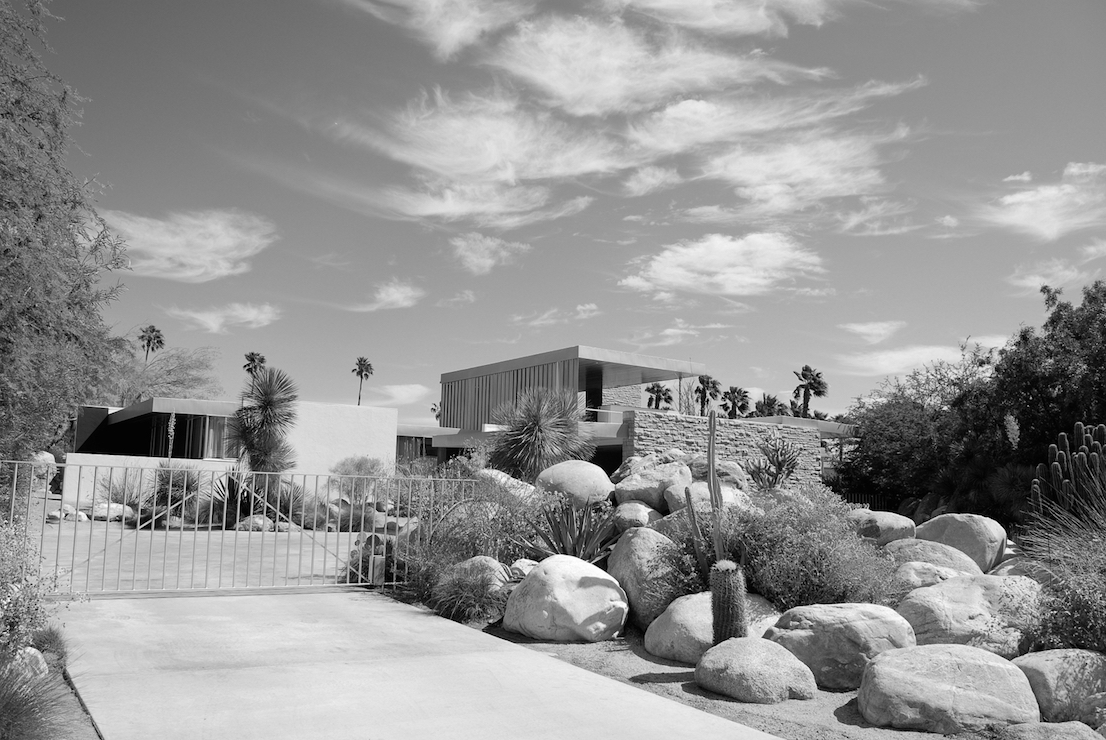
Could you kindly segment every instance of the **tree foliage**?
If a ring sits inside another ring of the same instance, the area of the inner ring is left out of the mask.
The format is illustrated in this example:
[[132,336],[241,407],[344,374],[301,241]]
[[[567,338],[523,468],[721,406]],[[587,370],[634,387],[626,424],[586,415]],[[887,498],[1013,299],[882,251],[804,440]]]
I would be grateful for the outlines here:
[[812,396],[820,398],[824,397],[828,394],[829,384],[825,380],[821,372],[809,365],[804,365],[800,371],[793,371],[793,373],[800,382],[793,391],[793,398],[797,401],[801,398],[801,405],[798,410],[801,413],[793,414],[804,418],[810,418],[810,400]]
[[56,439],[73,408],[110,373],[111,356],[115,347],[100,314],[105,303],[115,298],[115,289],[99,286],[105,272],[125,266],[122,243],[109,232],[93,208],[93,194],[89,184],[78,180],[66,167],[65,158],[71,142],[68,130],[78,116],[76,95],[42,63],[36,47],[45,47],[45,21],[51,17],[40,0],[28,0],[24,8],[16,8],[9,0],[0,0],[0,458],[22,457]]
[[115,352],[115,373],[109,386],[103,390],[101,401],[112,405],[126,406],[139,401],[154,397],[211,399],[222,395],[223,389],[218,382],[215,365],[220,356],[218,350],[212,347],[187,348],[174,347],[161,351],[148,363],[136,352],[133,344],[127,342]]
[[698,378],[698,386],[694,389],[695,397],[699,405],[699,415],[703,416],[707,416],[707,407],[713,401],[718,400],[721,394],[721,386],[718,380],[709,375],[700,375]]

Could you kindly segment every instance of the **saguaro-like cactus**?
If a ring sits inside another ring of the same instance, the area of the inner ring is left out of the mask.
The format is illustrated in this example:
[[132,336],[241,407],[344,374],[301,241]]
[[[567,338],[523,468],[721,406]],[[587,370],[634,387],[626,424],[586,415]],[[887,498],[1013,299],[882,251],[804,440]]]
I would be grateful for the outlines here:
[[733,637],[743,637],[747,635],[747,623],[745,611],[746,584],[742,566],[726,558],[722,528],[722,514],[723,504],[720,485],[715,468],[716,457],[715,444],[717,419],[716,412],[711,411],[708,423],[708,479],[712,516],[712,533],[715,561],[710,570],[709,579],[712,605],[713,639],[715,645]]
[[1073,450],[1067,435],[1063,433],[1058,435],[1058,443],[1049,447],[1048,462],[1037,466],[1037,476],[1032,485],[1032,503],[1034,512],[1040,514],[1046,510],[1055,508],[1078,515],[1090,500],[1101,500],[1106,493],[1106,458],[1103,453],[1103,447],[1106,443],[1106,424],[1100,424],[1092,428],[1076,422],[1071,441],[1079,446]]

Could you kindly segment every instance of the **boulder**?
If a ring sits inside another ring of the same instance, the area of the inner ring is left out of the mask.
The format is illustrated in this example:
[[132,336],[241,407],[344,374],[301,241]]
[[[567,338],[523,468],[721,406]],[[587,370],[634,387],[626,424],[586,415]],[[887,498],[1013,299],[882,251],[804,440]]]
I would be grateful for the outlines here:
[[[275,527],[273,521],[267,517],[262,515],[253,515],[239,520],[235,526],[235,530],[253,532],[269,532],[274,531]],[[172,522],[167,522],[167,526],[172,526]]]
[[685,592],[679,588],[679,573],[671,556],[679,550],[671,539],[650,528],[633,528],[623,533],[612,550],[607,563],[607,573],[615,578],[626,594],[630,608],[630,619],[643,630],[666,609],[673,600]]
[[489,584],[489,590],[499,590],[512,579],[508,568],[490,556],[475,556],[448,567],[442,577],[443,581],[446,577],[461,577],[475,580],[486,577]]
[[729,639],[707,650],[697,664],[694,673],[695,683],[702,688],[747,703],[772,704],[791,699],[813,699],[817,693],[817,687],[810,669],[784,648],[774,642],[754,637]]
[[1076,722],[1054,723],[1031,723],[1008,725],[998,732],[995,740],[1100,740],[1101,736],[1086,725]]
[[857,697],[858,707],[865,720],[876,726],[951,734],[997,725],[1038,722],[1041,715],[1027,678],[1014,664],[988,651],[965,645],[920,645],[883,652],[871,661],[864,673]]
[[1004,560],[986,574],[997,576],[1023,576],[1031,578],[1044,586],[1050,585],[1055,577],[1045,564],[1019,555]]
[[614,511],[614,522],[616,529],[620,532],[637,527],[645,527],[662,518],[661,513],[640,501],[628,501],[617,506]]
[[659,458],[659,453],[651,453],[643,456],[637,455],[626,458],[610,477],[611,481],[616,484],[624,479],[645,469],[656,465]]
[[[749,487],[748,477],[740,463],[732,460],[715,460],[715,472],[720,482],[729,484],[741,490],[747,491]],[[687,464],[690,469],[693,479],[697,481],[707,481],[709,468],[707,454],[699,453],[687,458]]]
[[875,656],[890,649],[913,647],[916,643],[913,629],[905,619],[889,607],[864,603],[847,604],[821,604],[791,608],[764,634],[764,638],[780,644],[810,668],[819,687],[827,689],[854,689],[860,686],[864,669]]
[[56,461],[53,455],[46,451],[40,451],[33,454],[29,460],[33,463],[32,470],[33,477],[37,480],[42,481],[50,481],[57,472],[57,466]]
[[615,499],[619,504],[631,501],[640,501],[654,509],[667,511],[664,498],[664,491],[671,486],[687,486],[692,484],[691,473],[687,465],[680,462],[672,462],[644,469],[622,479],[615,486]]
[[[704,502],[709,506],[710,498],[709,485],[704,481],[693,481],[690,486],[676,485],[668,487],[663,493],[665,503],[669,512],[675,512],[686,507],[685,488],[690,491],[692,500],[696,504]],[[739,503],[749,504],[749,497],[732,484],[725,483],[720,485],[720,490],[724,506]]]
[[900,539],[888,543],[884,548],[885,552],[891,555],[897,564],[901,566],[904,562],[919,561],[953,569],[965,574],[977,575],[983,572],[974,560],[957,548],[941,543],[919,539]]
[[1013,663],[1026,674],[1041,709],[1042,719],[1046,722],[1078,721],[1095,728],[1106,722],[1106,654],[1085,649],[1053,649],[1029,654],[1016,658]]
[[918,645],[947,644],[964,644],[984,649],[1006,658],[1013,658],[1026,652],[1030,646],[1026,631],[1032,623],[1041,586],[1025,576],[973,576],[958,576],[911,592],[900,602],[897,611],[913,626]]
[[553,555],[540,562],[513,590],[507,602],[502,625],[507,630],[537,639],[561,642],[596,642],[614,638],[623,628],[630,610],[625,593],[614,578],[596,566],[581,559],[566,555]]
[[532,559],[520,558],[513,562],[509,569],[510,575],[512,580],[522,580],[532,569],[538,565],[538,562]]
[[930,586],[952,578],[964,575],[961,571],[920,561],[912,561],[901,564],[893,575],[892,591],[905,594],[915,589]]
[[33,647],[27,646],[16,651],[11,660],[11,664],[15,671],[29,681],[41,678],[48,674],[49,668],[46,660],[40,651]]
[[[674,600],[663,613],[649,625],[644,637],[644,646],[647,652],[657,657],[694,665],[713,644],[713,622],[710,591],[685,595]],[[782,616],[767,600],[757,594],[746,594],[746,615],[749,637],[760,637]]]
[[535,486],[517,479],[502,471],[490,468],[482,468],[473,472],[473,478],[487,480],[501,487],[522,501],[534,501],[536,491]]
[[100,502],[93,505],[89,512],[90,519],[104,521],[132,521],[136,516],[134,510],[129,506],[123,504],[112,502]]
[[983,573],[997,565],[1003,554],[1008,535],[1003,526],[993,519],[976,514],[949,513],[936,516],[915,528],[917,539],[943,543],[956,548],[971,557]]
[[846,517],[856,528],[857,533],[877,546],[883,546],[890,542],[901,539],[911,538],[915,536],[915,525],[912,519],[892,512],[880,511],[873,511],[869,509],[862,508],[851,511]]
[[607,500],[615,487],[601,467],[592,463],[580,460],[569,460],[551,466],[540,473],[535,482],[536,489],[546,493],[567,495],[577,506],[584,506]]

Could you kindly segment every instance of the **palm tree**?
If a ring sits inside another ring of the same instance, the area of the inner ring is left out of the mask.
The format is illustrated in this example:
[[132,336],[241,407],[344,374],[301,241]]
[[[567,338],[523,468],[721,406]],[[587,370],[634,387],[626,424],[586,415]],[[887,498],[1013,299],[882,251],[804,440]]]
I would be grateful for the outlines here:
[[242,393],[242,405],[229,420],[228,437],[233,447],[237,449],[240,462],[254,472],[279,472],[294,467],[294,452],[286,440],[287,432],[295,425],[298,394],[296,384],[285,372],[275,368],[262,368],[255,372]]
[[489,456],[489,466],[532,483],[543,470],[557,463],[574,459],[588,460],[594,455],[595,447],[588,439],[579,435],[579,415],[576,393],[551,390],[539,387],[523,391],[518,395],[516,404],[502,406],[493,411],[493,420],[504,428],[495,436]]
[[800,382],[793,392],[794,399],[802,398],[801,415],[804,419],[809,417],[810,396],[821,398],[827,395],[829,388],[828,384],[824,379],[821,372],[805,364],[800,371],[793,371]]
[[362,386],[363,381],[373,374],[373,368],[368,359],[362,356],[357,358],[355,367],[352,371],[359,379],[359,385],[357,406],[360,406]]
[[266,364],[266,358],[261,354],[257,352],[249,352],[245,354],[246,364],[242,367],[252,379]]
[[163,348],[165,343],[163,334],[156,326],[151,324],[141,329],[139,335],[140,346],[144,348],[145,352],[145,363],[148,364],[149,353],[158,351]]
[[722,393],[722,407],[723,411],[727,412],[728,418],[735,419],[745,414],[749,409],[749,396],[748,391],[740,387],[730,386],[727,391]]
[[646,387],[645,391],[648,397],[647,404],[647,408],[651,408],[660,409],[662,403],[670,406],[673,401],[673,395],[671,389],[656,382]]
[[430,409],[433,414],[435,419],[440,422],[441,416],[441,408],[439,403],[432,403]]
[[708,375],[701,375],[697,377],[699,385],[694,390],[695,397],[699,403],[701,416],[706,416],[706,411],[707,407],[710,402],[719,398],[721,394],[721,387],[719,381]]
[[787,409],[774,394],[763,394],[760,400],[756,401],[753,416],[758,417],[764,417],[785,415],[789,415]]

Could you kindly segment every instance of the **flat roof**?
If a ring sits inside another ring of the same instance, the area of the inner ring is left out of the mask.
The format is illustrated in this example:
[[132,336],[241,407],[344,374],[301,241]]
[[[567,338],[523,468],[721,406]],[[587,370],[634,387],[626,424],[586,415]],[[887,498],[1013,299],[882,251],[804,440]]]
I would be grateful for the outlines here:
[[156,397],[141,401],[109,414],[107,418],[107,424],[114,424],[154,413],[215,416],[232,416],[239,407],[238,402],[190,399],[162,398]]
[[687,360],[678,360],[584,346],[576,346],[441,374],[441,383],[447,383],[566,360],[579,360],[581,379],[590,371],[599,370],[603,379],[603,387],[611,388],[672,380],[706,374],[705,365]]

